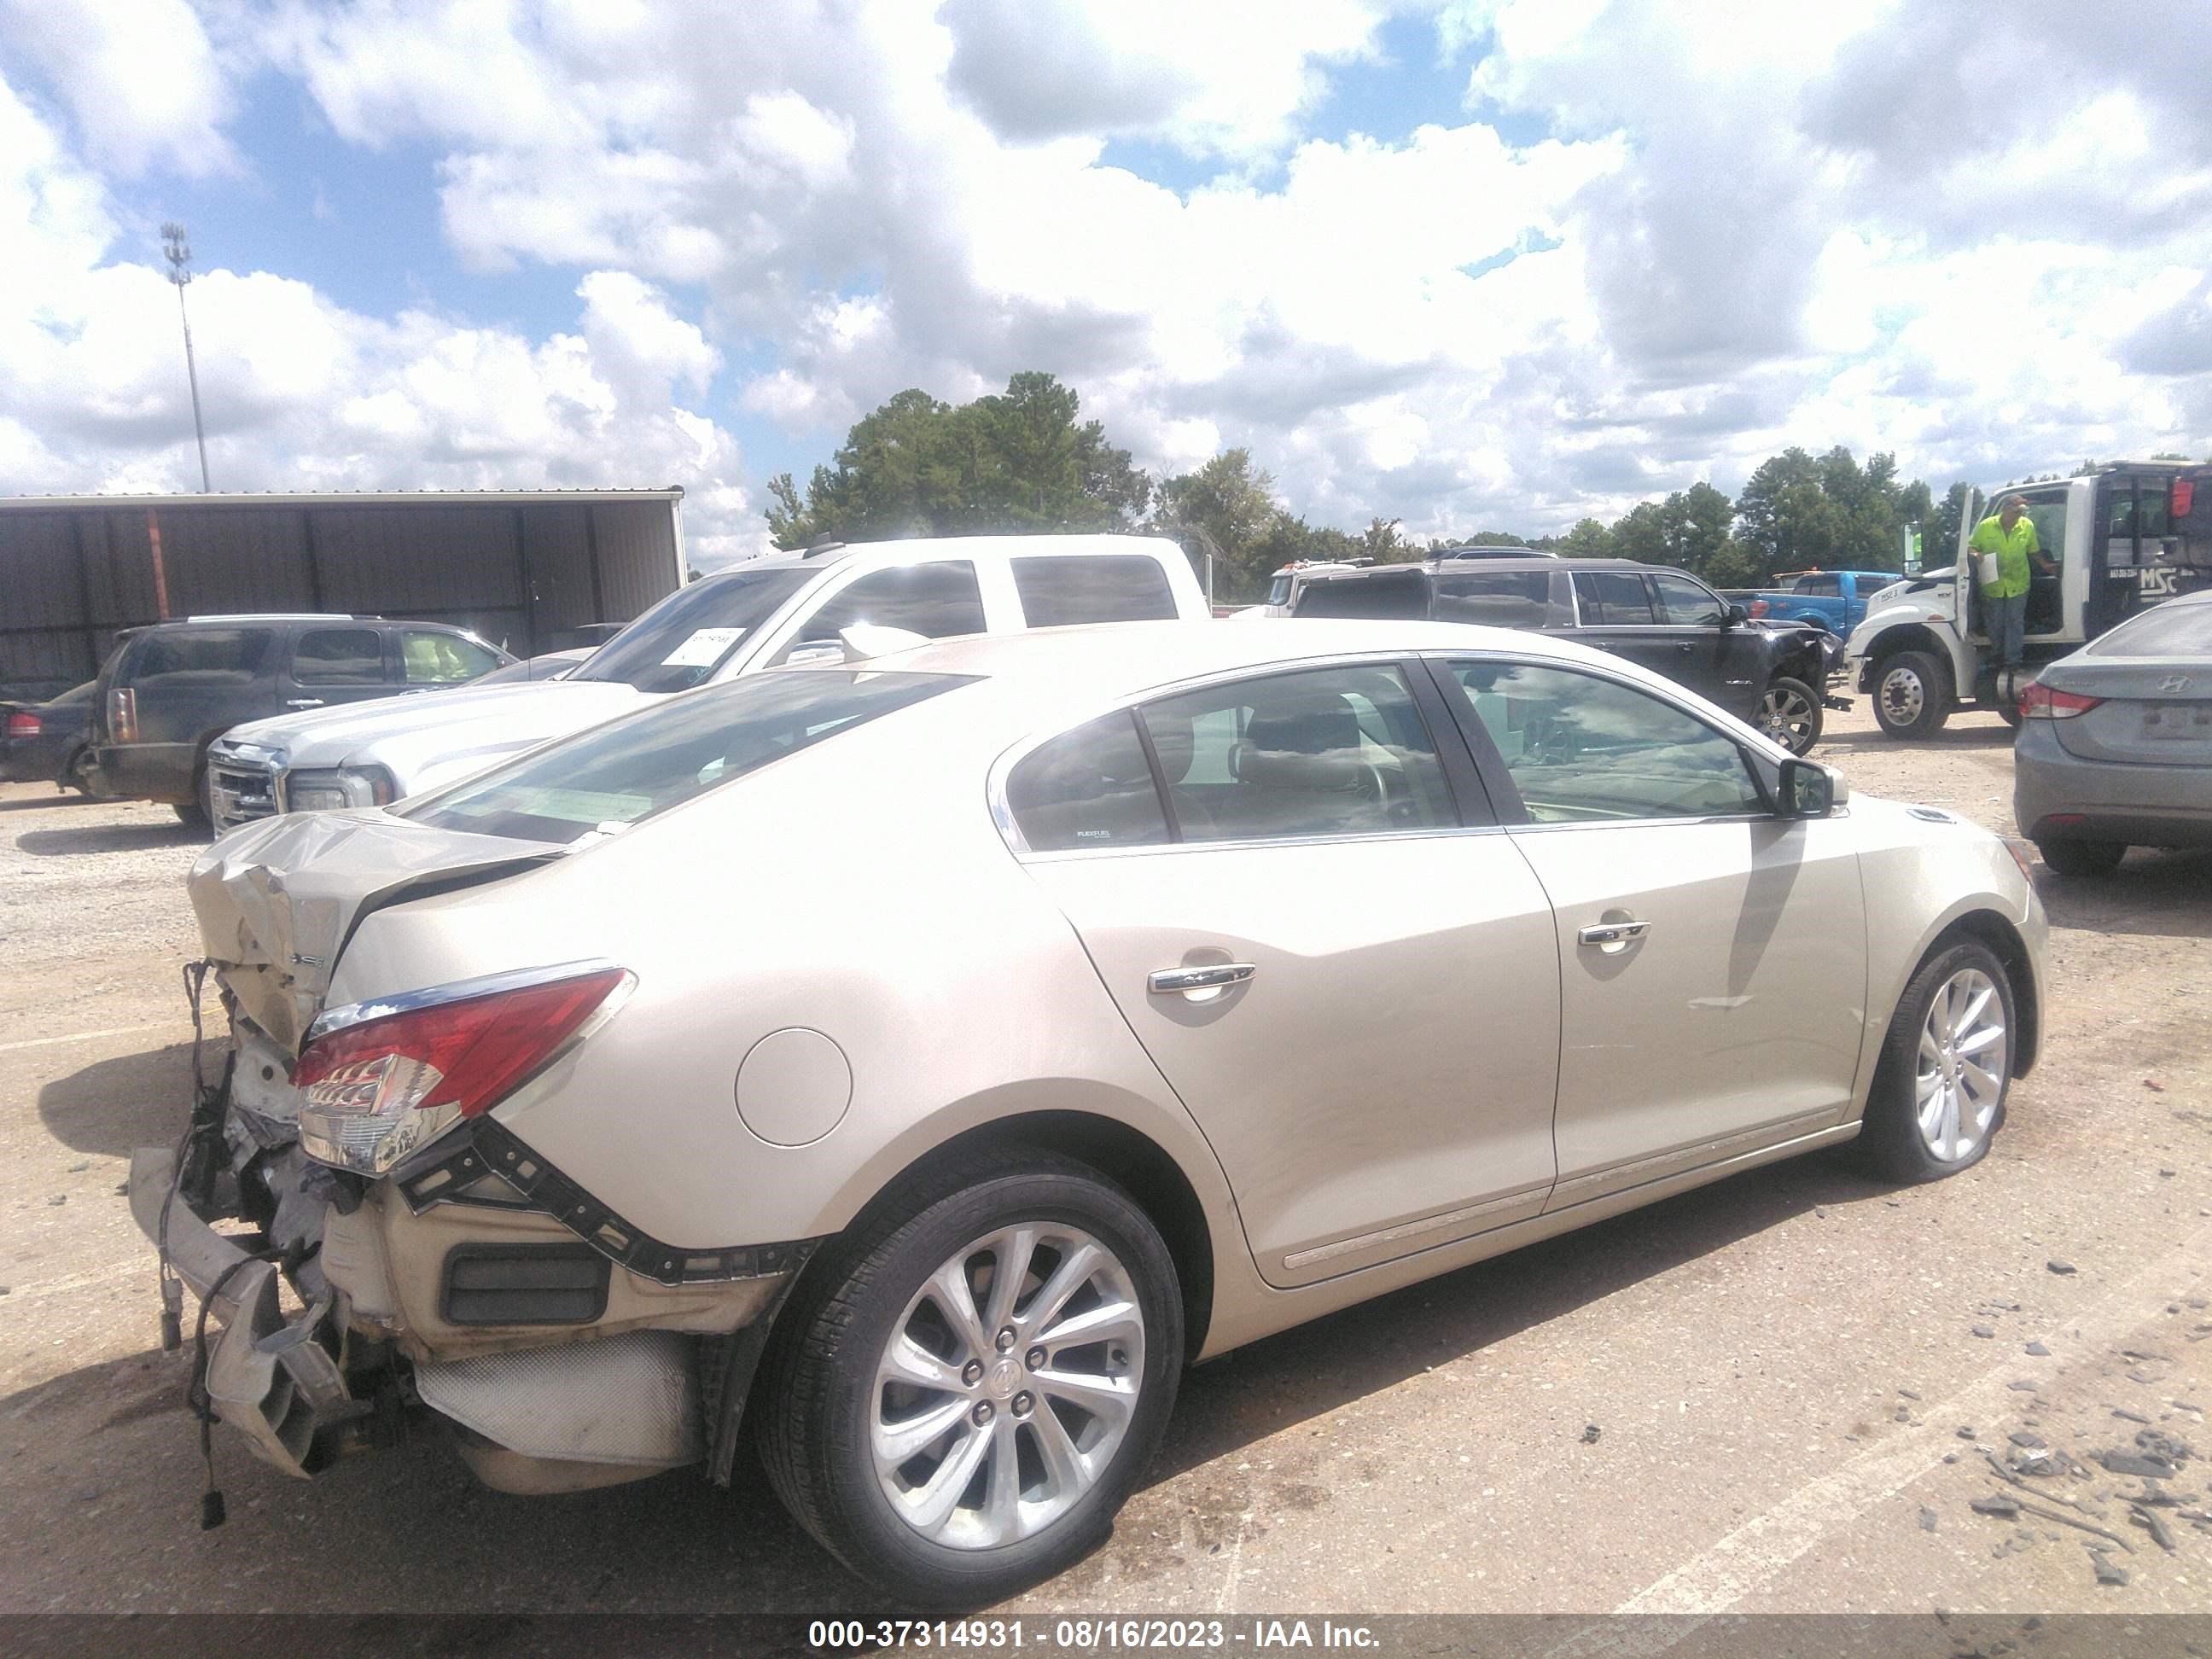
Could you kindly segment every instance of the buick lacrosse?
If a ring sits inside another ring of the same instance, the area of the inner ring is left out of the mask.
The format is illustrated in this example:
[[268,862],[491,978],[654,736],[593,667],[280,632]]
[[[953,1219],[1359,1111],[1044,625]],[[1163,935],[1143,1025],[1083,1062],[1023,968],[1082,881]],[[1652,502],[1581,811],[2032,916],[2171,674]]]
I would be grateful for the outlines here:
[[1670,682],[1577,645],[1518,632],[1401,622],[1181,623],[951,640],[854,666],[787,668],[683,696],[396,805],[250,823],[209,848],[189,881],[232,1046],[205,1073],[179,1146],[137,1155],[132,1205],[161,1250],[171,1316],[196,1291],[208,1410],[290,1474],[434,1424],[483,1480],[508,1491],[568,1491],[691,1465],[726,1483],[744,1432],[803,1526],[856,1571],[914,1601],[975,1604],[1062,1568],[1102,1540],[1161,1435],[1183,1366],[1380,1293],[1778,1158],[1848,1142],[1893,1179],[1945,1176],[1981,1158],[2037,1048],[2045,918],[2014,847],[1945,811],[1867,799]]

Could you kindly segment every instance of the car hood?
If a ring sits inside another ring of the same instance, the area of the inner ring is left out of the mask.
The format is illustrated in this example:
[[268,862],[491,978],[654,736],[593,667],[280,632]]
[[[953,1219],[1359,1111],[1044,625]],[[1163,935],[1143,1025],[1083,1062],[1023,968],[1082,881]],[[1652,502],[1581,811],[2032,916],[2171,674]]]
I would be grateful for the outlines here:
[[185,882],[207,957],[246,1015],[285,1049],[296,1054],[306,1030],[321,1008],[336,961],[357,923],[372,911],[434,887],[440,891],[495,878],[562,856],[563,846],[439,830],[373,811],[295,814],[246,825],[216,841],[194,864]]
[[484,764],[541,741],[598,723],[636,706],[645,696],[623,682],[538,681],[412,695],[253,721],[232,728],[223,741],[233,745],[270,752],[290,768],[381,763],[392,769],[404,784],[420,763],[428,760]]

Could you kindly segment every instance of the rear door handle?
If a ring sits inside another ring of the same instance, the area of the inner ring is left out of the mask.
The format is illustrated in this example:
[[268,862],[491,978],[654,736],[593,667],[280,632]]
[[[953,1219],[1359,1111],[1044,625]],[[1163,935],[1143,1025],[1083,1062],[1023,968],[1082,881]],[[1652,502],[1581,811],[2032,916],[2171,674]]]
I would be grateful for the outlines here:
[[325,701],[318,698],[294,698],[287,700],[286,706],[296,709],[303,709],[325,706]]
[[1248,981],[1255,975],[1255,965],[1246,963],[1226,963],[1183,967],[1154,971],[1148,975],[1148,990],[1154,994],[1171,994],[1223,989]]
[[1643,937],[1650,932],[1650,924],[1646,921],[1633,920],[1621,922],[1594,924],[1582,927],[1577,933],[1578,941],[1582,945],[1607,947],[1621,945]]

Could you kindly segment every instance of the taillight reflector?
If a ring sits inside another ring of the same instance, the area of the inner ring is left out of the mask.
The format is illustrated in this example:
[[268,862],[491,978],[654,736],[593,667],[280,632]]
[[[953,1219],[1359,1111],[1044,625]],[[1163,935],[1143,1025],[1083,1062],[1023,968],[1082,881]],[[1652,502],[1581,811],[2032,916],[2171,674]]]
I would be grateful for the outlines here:
[[349,1024],[311,1040],[295,1066],[294,1083],[302,1091],[301,1140],[312,1157],[367,1173],[380,1174],[461,1118],[480,1115],[503,1099],[539,1069],[630,976],[623,969],[608,966],[540,983],[428,1004]]
[[2032,682],[2021,692],[2019,708],[2022,718],[2063,719],[2075,717],[2098,706],[2102,700],[2050,687],[2039,682]]

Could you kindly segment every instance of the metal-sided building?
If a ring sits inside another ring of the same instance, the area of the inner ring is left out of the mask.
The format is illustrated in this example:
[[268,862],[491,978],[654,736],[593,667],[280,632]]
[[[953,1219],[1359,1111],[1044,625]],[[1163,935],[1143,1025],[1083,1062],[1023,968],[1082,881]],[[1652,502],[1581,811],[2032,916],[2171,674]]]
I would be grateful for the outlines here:
[[574,630],[592,623],[626,622],[684,583],[681,489],[0,497],[0,696],[51,694],[94,677],[118,629],[206,613],[345,612],[461,624],[520,657],[573,643]]

